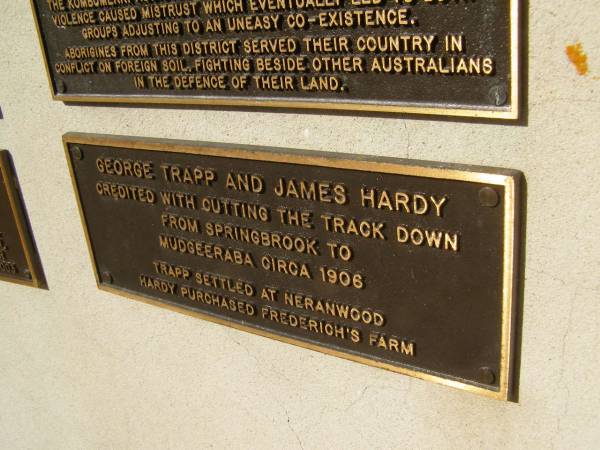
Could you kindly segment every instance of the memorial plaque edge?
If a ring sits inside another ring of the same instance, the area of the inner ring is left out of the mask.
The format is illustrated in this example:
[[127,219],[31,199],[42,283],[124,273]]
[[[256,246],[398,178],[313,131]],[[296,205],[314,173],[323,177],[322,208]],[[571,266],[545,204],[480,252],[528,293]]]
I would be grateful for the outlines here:
[[16,174],[14,173],[8,151],[0,149],[0,170],[9,201],[9,205],[15,219],[19,235],[19,240],[23,250],[31,276],[31,280],[22,279],[6,276],[0,274],[0,281],[4,281],[31,287],[41,288],[45,288],[45,282],[40,268],[37,262],[37,257],[32,238],[22,205],[22,201],[20,196]]

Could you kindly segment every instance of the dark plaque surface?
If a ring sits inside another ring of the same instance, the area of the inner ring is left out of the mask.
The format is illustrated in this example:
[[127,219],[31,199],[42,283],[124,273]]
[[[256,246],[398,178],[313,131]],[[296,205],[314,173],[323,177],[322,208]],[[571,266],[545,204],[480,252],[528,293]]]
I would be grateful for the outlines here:
[[128,0],[104,3],[114,6],[92,6],[103,3],[77,0],[32,0],[33,7],[54,98],[65,101],[184,103],[401,112],[515,119],[518,115],[518,0],[193,0],[152,2]]
[[0,149],[0,281],[8,281],[38,287],[44,287],[43,276],[33,241],[29,229],[16,178],[8,152]]
[[439,165],[388,159],[357,159],[343,155],[176,141],[70,134],[65,136],[66,150],[100,288],[335,355],[504,399],[510,394],[515,251],[519,173],[508,170]]

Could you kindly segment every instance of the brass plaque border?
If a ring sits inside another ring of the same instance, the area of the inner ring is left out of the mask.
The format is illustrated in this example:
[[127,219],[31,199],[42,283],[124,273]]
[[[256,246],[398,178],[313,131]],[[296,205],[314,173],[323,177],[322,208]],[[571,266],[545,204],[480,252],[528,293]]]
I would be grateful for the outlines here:
[[30,0],[32,12],[39,43],[41,49],[52,99],[69,103],[92,103],[192,105],[248,107],[253,108],[292,108],[314,110],[346,111],[380,113],[399,113],[478,118],[485,119],[515,120],[520,117],[521,101],[521,44],[520,21],[521,0],[508,0],[510,4],[510,74],[510,107],[500,108],[449,108],[430,106],[417,106],[388,102],[338,102],[311,100],[295,100],[260,98],[236,98],[219,96],[203,97],[180,97],[169,95],[118,95],[114,96],[102,95],[79,95],[57,94],[49,66],[49,61],[43,39],[38,18],[38,13],[34,0]]
[[[397,159],[393,162],[385,158],[377,158],[355,155],[307,151],[296,151],[277,148],[178,140],[81,133],[72,133],[63,134],[63,146],[98,289],[117,295],[254,334],[357,362],[463,390],[498,400],[514,401],[514,364],[519,291],[518,280],[520,234],[521,188],[521,174],[517,171],[491,168],[485,172],[480,172],[481,168],[455,164],[430,163]],[[80,198],[69,150],[71,144],[91,145],[163,152],[193,154],[216,157],[235,158],[290,164],[298,164],[341,169],[380,172],[393,174],[490,184],[504,187],[504,219],[502,297],[501,346],[499,385],[498,390],[488,389],[409,368],[397,366],[266,331],[163,302],[102,283]]]
[[37,263],[36,253],[34,249],[33,240],[30,234],[29,227],[22,206],[20,193],[18,191],[17,177],[13,170],[8,150],[0,150],[0,169],[4,186],[7,192],[10,208],[14,216],[18,231],[20,243],[24,253],[31,276],[31,280],[26,280],[7,276],[0,274],[0,281],[5,281],[31,287],[41,288],[45,287],[45,282],[40,269]]

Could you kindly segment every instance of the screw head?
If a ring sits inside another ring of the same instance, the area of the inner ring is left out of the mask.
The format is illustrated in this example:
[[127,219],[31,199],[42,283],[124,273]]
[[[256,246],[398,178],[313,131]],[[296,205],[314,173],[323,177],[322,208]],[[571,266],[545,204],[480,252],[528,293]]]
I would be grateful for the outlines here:
[[479,377],[480,381],[486,384],[490,384],[490,385],[494,383],[496,379],[495,375],[493,371],[490,367],[484,366],[479,368]]
[[80,160],[84,159],[83,158],[83,154],[80,147],[79,146],[75,146],[71,148],[71,153],[75,159]]
[[26,279],[31,280],[32,280],[32,275],[29,269],[27,269],[27,268],[23,270],[23,274]]
[[499,201],[499,197],[497,192],[493,188],[489,187],[485,187],[480,190],[478,195],[480,204],[483,206],[492,208],[498,205]]
[[113,282],[113,278],[111,273],[107,271],[103,271],[101,274],[101,281],[104,283],[108,284],[112,284]]
[[502,106],[507,102],[508,96],[506,88],[502,85],[496,85],[491,88],[489,92],[489,97],[493,104],[497,106]]
[[56,88],[59,93],[65,93],[66,91],[66,85],[63,80],[58,80],[56,83]]

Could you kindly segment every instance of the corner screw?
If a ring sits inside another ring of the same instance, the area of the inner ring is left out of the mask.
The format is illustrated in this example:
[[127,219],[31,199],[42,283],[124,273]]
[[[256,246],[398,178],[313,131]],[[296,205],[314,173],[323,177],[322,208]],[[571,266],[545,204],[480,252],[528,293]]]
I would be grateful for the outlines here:
[[113,282],[113,278],[110,272],[106,271],[103,271],[101,275],[101,281],[104,283],[108,284],[112,284]]
[[501,106],[507,102],[507,91],[505,87],[501,85],[497,85],[490,88],[489,95],[491,102],[497,106]]
[[75,159],[80,160],[84,159],[83,158],[83,154],[80,147],[79,146],[75,146],[71,148],[71,153]]
[[484,366],[485,367],[480,367],[479,372],[479,377],[480,381],[486,384],[490,384],[490,385],[494,383],[496,378],[494,373],[490,367]]
[[66,85],[63,80],[58,80],[56,84],[57,91],[60,93],[65,93],[66,91]]
[[480,204],[483,206],[492,208],[498,205],[499,201],[499,197],[497,193],[493,188],[489,187],[485,187],[480,190],[478,195]]
[[29,269],[25,268],[27,269],[24,269],[23,273],[26,279],[31,280],[32,280],[32,275]]

